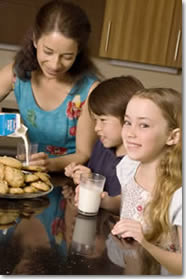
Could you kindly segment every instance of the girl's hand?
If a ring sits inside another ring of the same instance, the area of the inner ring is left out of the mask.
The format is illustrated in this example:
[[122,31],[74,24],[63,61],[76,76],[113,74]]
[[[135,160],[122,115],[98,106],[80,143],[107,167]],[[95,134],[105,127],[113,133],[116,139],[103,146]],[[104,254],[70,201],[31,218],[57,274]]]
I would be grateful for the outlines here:
[[140,222],[130,219],[123,219],[116,223],[111,232],[112,232],[113,235],[118,235],[123,238],[131,237],[137,241],[141,244],[142,244],[147,240],[145,240],[141,224],[140,223]]
[[47,154],[43,152],[38,152],[40,153],[32,154],[29,162],[29,165],[36,166],[38,166],[43,167],[41,168],[45,171],[47,171],[49,167],[49,159]]

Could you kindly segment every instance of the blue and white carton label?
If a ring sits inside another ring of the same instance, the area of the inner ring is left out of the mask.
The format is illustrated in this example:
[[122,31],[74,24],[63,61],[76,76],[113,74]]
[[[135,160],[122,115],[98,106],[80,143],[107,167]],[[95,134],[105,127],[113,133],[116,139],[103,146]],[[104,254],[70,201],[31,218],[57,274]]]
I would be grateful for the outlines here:
[[13,136],[14,132],[15,134],[18,129],[19,129],[21,125],[21,121],[20,114],[16,113],[0,113],[0,136]]

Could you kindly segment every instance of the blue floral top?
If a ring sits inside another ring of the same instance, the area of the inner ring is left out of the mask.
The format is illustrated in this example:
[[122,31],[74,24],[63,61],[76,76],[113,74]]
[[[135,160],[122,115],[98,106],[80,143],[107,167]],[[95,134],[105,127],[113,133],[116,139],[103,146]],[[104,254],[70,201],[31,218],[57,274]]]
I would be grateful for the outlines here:
[[38,152],[43,152],[47,153],[49,157],[54,157],[69,154],[75,153],[76,149],[76,145],[75,140],[77,121],[80,115],[83,106],[88,95],[89,90],[92,85],[97,79],[94,75],[84,75],[75,85],[70,91],[63,102],[55,109],[50,111],[45,111],[40,108],[35,101],[30,80],[24,81],[16,77],[14,85],[14,92],[20,112],[23,122],[28,128],[28,137],[31,142],[39,144],[39,148]]

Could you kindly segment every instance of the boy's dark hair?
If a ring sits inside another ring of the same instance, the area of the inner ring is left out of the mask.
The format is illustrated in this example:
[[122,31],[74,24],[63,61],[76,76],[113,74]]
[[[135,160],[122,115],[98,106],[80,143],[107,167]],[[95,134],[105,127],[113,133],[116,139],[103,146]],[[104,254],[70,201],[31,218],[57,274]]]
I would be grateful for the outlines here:
[[93,113],[97,115],[111,115],[120,118],[121,122],[123,122],[125,111],[129,100],[134,94],[137,91],[144,88],[143,84],[139,80],[132,76],[122,76],[118,77],[114,77],[103,81],[94,89],[90,95],[88,102],[89,109],[90,113]]
[[88,19],[86,14],[80,7],[76,5],[71,2],[56,0],[54,0],[47,3],[41,7],[36,16],[34,24],[32,29],[26,34],[24,42],[22,47],[15,57],[15,65],[16,73],[20,79],[26,80],[30,78],[30,72],[36,70],[40,68],[37,59],[36,54],[36,50],[33,44],[33,36],[36,41],[40,39],[42,35],[49,34],[53,32],[57,32],[63,35],[67,38],[75,40],[78,44],[78,54],[74,63],[68,72],[72,77],[76,77],[82,74],[87,71],[100,74],[96,67],[89,58],[88,53],[87,45],[90,33],[91,33],[91,27]]

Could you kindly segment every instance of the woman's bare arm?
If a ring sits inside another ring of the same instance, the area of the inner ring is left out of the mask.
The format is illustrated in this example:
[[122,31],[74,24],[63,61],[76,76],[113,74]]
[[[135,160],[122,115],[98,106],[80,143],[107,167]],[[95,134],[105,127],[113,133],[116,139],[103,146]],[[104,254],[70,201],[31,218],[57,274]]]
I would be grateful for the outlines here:
[[10,93],[12,89],[13,79],[13,63],[7,65],[0,70],[0,101],[1,101]]

